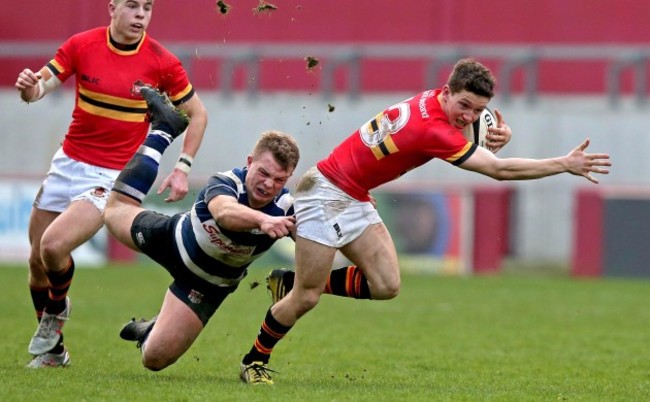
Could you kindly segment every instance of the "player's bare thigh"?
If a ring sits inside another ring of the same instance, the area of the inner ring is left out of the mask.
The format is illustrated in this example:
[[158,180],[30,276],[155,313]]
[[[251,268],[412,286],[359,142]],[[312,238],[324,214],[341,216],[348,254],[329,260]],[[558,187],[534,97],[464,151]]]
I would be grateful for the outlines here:
[[155,324],[147,339],[143,349],[142,362],[145,367],[152,370],[160,370],[176,362],[189,348],[197,338],[203,329],[203,324],[196,314],[182,301],[177,298],[174,294],[167,290],[161,309]]
[[116,193],[112,193],[109,199],[103,216],[104,222],[111,233],[114,236],[123,244],[137,251],[140,251],[135,245],[131,236],[131,226],[136,216],[144,209],[129,202],[125,202],[126,196]]
[[341,252],[357,266],[361,269],[368,281],[372,299],[391,299],[398,295],[400,287],[400,275],[397,255],[391,235],[383,223],[377,223],[367,227],[359,237],[342,248]]

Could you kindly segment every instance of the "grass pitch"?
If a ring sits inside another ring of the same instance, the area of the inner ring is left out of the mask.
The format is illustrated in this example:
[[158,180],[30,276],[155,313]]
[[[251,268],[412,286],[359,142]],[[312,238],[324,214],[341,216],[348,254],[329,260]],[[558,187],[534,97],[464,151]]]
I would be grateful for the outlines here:
[[511,274],[489,277],[454,278],[403,275],[402,294],[392,301],[360,301],[324,296],[317,309],[306,315],[276,348],[270,367],[277,371],[274,386],[250,386],[239,382],[238,369],[241,357],[250,348],[269,303],[263,278],[268,269],[256,268],[222,306],[192,348],[176,364],[160,372],[150,372],[141,367],[136,345],[118,339],[119,328],[132,316],[149,317],[157,312],[170,279],[165,271],[156,266],[139,265],[77,270],[70,294],[73,303],[71,319],[64,330],[72,361],[70,368],[34,370],[23,368],[29,359],[27,345],[36,325],[26,282],[26,268],[0,267],[0,314],[2,325],[0,348],[0,394],[3,401],[49,400],[54,401],[395,401],[638,401],[650,399],[650,281],[614,280],[578,280],[559,275],[548,276]]

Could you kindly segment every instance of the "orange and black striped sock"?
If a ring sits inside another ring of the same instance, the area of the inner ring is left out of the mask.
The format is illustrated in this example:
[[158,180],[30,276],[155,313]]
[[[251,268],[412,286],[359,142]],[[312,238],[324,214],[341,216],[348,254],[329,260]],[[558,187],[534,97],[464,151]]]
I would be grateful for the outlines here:
[[271,309],[269,309],[252,348],[248,354],[243,358],[242,363],[247,364],[257,361],[268,363],[271,354],[274,347],[289,331],[293,327],[288,327],[281,324],[272,316]]
[[36,287],[30,285],[30,293],[37,319],[40,322],[43,312],[46,306],[48,300],[49,288],[47,287]]
[[332,270],[325,288],[324,293],[328,294],[359,299],[370,299],[371,296],[367,280],[365,276],[357,266],[350,266]]
[[69,266],[61,271],[55,272],[52,271],[47,273],[51,286],[49,291],[49,295],[46,308],[47,314],[59,314],[65,310],[66,306],[65,300],[69,290],[74,273],[75,265],[71,256]]

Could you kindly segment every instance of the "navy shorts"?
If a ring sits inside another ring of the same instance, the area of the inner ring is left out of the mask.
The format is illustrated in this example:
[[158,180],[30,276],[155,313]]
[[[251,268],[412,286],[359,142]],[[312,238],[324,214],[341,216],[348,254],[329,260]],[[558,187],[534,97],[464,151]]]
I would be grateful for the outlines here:
[[185,266],[178,252],[174,237],[175,226],[181,215],[168,216],[154,211],[144,210],[136,216],[131,227],[131,236],[134,242],[140,249],[144,253],[166,269],[173,277],[174,281],[169,288],[173,294],[191,308],[205,325],[228,295],[235,291],[238,286],[220,287],[209,283],[198,277]]

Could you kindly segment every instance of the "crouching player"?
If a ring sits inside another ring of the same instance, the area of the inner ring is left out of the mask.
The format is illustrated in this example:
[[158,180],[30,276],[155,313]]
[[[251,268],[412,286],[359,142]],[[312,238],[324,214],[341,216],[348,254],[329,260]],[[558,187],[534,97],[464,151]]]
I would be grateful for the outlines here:
[[104,215],[104,221],[111,233],[123,244],[150,257],[165,268],[173,278],[158,315],[150,320],[133,320],[125,325],[120,334],[123,339],[136,342],[141,351],[143,366],[154,371],[161,370],[172,364],[189,349],[209,320],[227,296],[236,290],[239,283],[247,274],[247,267],[271,247],[276,240],[293,234],[295,222],[292,197],[285,186],[295,169],[299,159],[299,149],[292,136],[276,131],[268,131],[263,133],[249,156],[245,167],[214,174],[199,193],[191,210],[170,217],[141,207],[141,203],[155,181],[161,156],[174,139],[183,132],[189,121],[154,90],[142,88],[151,116],[152,126],[146,140],[117,178]]

